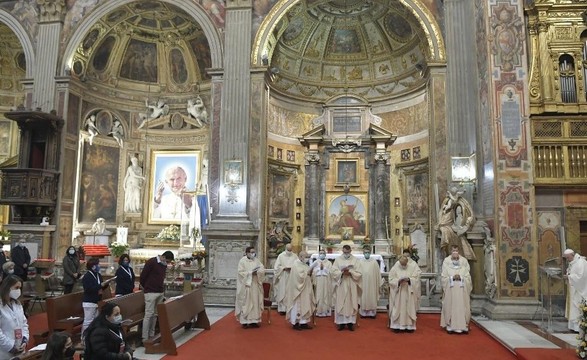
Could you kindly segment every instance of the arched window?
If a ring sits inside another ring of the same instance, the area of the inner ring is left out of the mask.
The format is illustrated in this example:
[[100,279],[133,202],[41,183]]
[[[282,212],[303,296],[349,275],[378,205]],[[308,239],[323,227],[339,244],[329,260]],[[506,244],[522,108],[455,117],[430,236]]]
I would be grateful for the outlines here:
[[560,84],[561,98],[564,103],[576,103],[577,101],[576,85],[575,74],[575,69],[574,60],[572,56],[567,54],[564,54],[559,57],[559,66]]

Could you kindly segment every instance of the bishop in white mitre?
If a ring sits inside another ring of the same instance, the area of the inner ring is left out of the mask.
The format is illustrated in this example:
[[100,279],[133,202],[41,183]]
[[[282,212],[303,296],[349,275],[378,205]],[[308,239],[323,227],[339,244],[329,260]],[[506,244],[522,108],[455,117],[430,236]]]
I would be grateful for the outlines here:
[[284,302],[286,306],[286,320],[290,322],[295,330],[311,329],[308,324],[311,320],[315,310],[315,300],[311,277],[312,270],[306,263],[308,259],[307,253],[302,250],[299,254],[291,269],[287,284]]
[[365,317],[376,318],[377,307],[380,296],[380,291],[382,280],[379,263],[375,259],[371,258],[371,251],[369,247],[365,247],[363,251],[364,259],[360,259],[360,270],[362,277],[362,295],[360,301],[360,308],[359,312],[361,317]]
[[316,307],[316,316],[321,317],[326,317],[331,316],[332,310],[333,284],[331,276],[332,264],[326,257],[326,252],[323,250],[319,250],[319,258],[311,264],[312,272],[312,281],[315,289]]
[[452,246],[451,255],[445,258],[442,265],[441,281],[444,295],[443,294],[441,317],[441,327],[445,328],[449,333],[467,333],[471,315],[470,302],[470,294],[472,290],[472,284],[469,263],[465,257],[459,255],[458,246]]
[[284,315],[286,311],[286,307],[284,303],[286,287],[292,266],[298,257],[293,252],[291,242],[285,245],[285,251],[279,254],[274,265],[274,282],[273,287],[278,310],[280,314]]
[[244,256],[239,260],[237,274],[237,285],[235,309],[235,314],[238,320],[241,324],[243,328],[258,327],[261,320],[263,308],[263,283],[265,276],[265,269],[261,262],[257,259],[254,247],[248,247]]
[[392,268],[389,273],[389,327],[396,332],[403,331],[412,332],[416,330],[416,326],[418,303],[419,299],[416,290],[416,286],[420,281],[421,271],[418,265],[414,262],[410,263],[408,257],[402,255]]

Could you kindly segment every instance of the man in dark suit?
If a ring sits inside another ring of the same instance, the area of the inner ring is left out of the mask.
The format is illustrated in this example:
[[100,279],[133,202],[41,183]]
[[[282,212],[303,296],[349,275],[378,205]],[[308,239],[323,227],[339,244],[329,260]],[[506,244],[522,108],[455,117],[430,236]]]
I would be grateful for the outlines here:
[[1,240],[0,242],[0,269],[7,261],[7,259],[5,253],[3,249],[4,244]]
[[28,248],[26,248],[24,239],[21,239],[17,245],[12,249],[11,254],[12,261],[15,263],[15,275],[19,276],[23,281],[27,281],[28,268],[30,264],[31,259]]

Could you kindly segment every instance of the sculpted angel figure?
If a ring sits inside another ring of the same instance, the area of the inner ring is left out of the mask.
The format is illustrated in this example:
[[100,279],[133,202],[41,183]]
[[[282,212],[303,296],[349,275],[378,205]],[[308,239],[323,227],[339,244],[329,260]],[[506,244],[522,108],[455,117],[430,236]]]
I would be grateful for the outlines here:
[[95,115],[91,115],[85,122],[86,126],[86,130],[87,130],[89,134],[89,138],[88,141],[90,145],[92,145],[94,137],[100,134],[99,130],[96,126],[96,117]]
[[[470,205],[462,196],[465,192],[460,190],[455,187],[451,187],[447,192],[447,195],[439,212],[437,225],[435,226],[435,230],[439,231],[441,239],[440,248],[448,257],[451,246],[458,246],[460,255],[461,253],[468,260],[476,260],[476,257],[467,239],[466,234],[472,227],[475,221]],[[468,211],[465,216],[465,209]]]
[[117,141],[118,145],[122,148],[123,146],[124,134],[124,130],[122,126],[120,121],[117,119],[115,119],[113,125],[109,134]]
[[187,103],[187,108],[188,114],[198,122],[198,127],[202,127],[203,125],[208,123],[208,114],[203,102],[200,96],[197,96],[195,100],[189,99]]
[[169,111],[169,107],[163,100],[159,99],[155,105],[151,105],[148,103],[148,99],[146,99],[145,104],[147,108],[147,113],[140,113],[139,115],[141,122],[138,128],[141,129],[147,122],[158,118],[162,116],[168,115]]

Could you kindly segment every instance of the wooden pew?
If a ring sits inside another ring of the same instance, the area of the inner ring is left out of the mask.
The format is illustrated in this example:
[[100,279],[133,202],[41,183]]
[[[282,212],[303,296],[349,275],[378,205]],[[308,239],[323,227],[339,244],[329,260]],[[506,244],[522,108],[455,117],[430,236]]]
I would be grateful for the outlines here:
[[128,334],[131,328],[138,325],[140,329],[144,317],[145,307],[144,295],[143,291],[139,291],[119,297],[115,297],[104,300],[99,303],[100,309],[106,302],[112,302],[119,306],[123,317],[122,329],[125,334]]
[[160,333],[149,339],[144,341],[145,351],[147,354],[160,353],[165,353],[169,355],[177,355],[177,347],[173,337],[173,333],[183,327],[187,330],[193,328],[202,328],[208,330],[210,329],[210,323],[205,310],[202,292],[202,289],[197,289],[178,297],[172,298],[157,306]]
[[72,336],[81,331],[83,321],[84,313],[82,305],[83,295],[83,291],[79,291],[73,293],[52,297],[46,299],[47,315],[49,334],[53,333],[55,331],[66,331],[72,335]]

